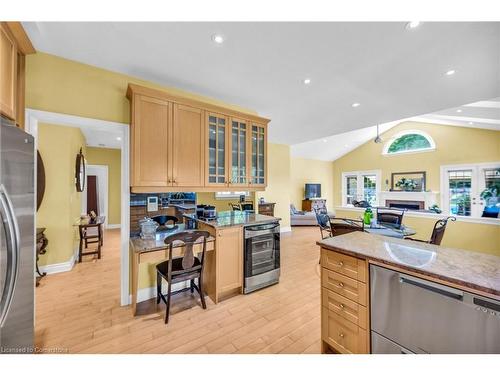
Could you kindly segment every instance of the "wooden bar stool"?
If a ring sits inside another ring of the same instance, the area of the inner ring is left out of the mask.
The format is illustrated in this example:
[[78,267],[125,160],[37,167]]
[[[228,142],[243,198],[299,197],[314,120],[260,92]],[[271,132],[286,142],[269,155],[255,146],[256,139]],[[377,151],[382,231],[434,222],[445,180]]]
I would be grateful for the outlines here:
[[[102,225],[104,224],[105,218],[104,216],[100,216],[93,221],[81,221],[78,226],[79,226],[79,235],[80,239],[79,246],[79,263],[83,262],[82,261],[82,257],[86,255],[93,255],[97,254],[99,260],[101,257],[101,248],[103,244],[103,236]],[[97,249],[94,251],[90,251],[84,252],[83,249],[87,249],[89,244],[97,244]]]

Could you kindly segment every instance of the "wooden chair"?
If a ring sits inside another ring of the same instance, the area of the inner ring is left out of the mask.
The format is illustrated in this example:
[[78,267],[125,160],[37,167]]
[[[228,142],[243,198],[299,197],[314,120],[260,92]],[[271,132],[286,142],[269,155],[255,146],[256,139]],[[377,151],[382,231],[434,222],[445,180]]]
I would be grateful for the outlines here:
[[330,218],[330,222],[332,237],[338,236],[352,232],[357,231],[364,232],[364,222],[361,220],[350,219],[344,218]]
[[[169,256],[168,260],[158,264],[156,267],[157,273],[157,305],[162,299],[166,306],[165,325],[169,320],[170,305],[171,295],[190,290],[192,294],[195,289],[199,293],[201,302],[203,309],[206,309],[202,283],[206,246],[206,240],[210,235],[208,231],[188,230],[182,232],[176,233],[165,238],[164,242],[168,247]],[[174,242],[180,241],[185,248],[183,257],[173,258],[173,254]],[[171,290],[172,284],[183,282],[190,280],[190,286],[186,288],[173,292]],[[194,255],[193,248],[194,244],[202,244],[201,258]],[[162,279],[165,279],[168,284],[167,295],[166,297],[161,293]],[[198,278],[198,285],[193,281]],[[204,238],[202,242],[198,241],[200,238]]]
[[440,245],[442,240],[443,239],[447,224],[449,220],[453,221],[457,221],[455,217],[446,217],[448,218],[438,220],[435,224],[429,241],[414,239],[409,237],[405,237],[406,240],[408,240],[420,242],[437,245]]
[[404,210],[400,209],[391,208],[383,207],[377,207],[376,212],[377,222],[383,225],[387,225],[392,226],[396,228],[400,228],[402,224],[403,220]]
[[229,205],[233,211],[241,211],[241,209],[240,204],[230,203],[229,204]]
[[242,211],[252,211],[254,210],[254,206],[253,202],[249,201],[244,201],[246,202],[241,202],[240,205]]

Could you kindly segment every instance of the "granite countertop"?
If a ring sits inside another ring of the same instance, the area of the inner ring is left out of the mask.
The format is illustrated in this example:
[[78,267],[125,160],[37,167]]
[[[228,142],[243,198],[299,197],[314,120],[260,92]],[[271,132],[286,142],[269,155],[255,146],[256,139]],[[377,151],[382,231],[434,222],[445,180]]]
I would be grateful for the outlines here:
[[452,283],[487,293],[500,300],[500,256],[465,250],[432,245],[420,242],[381,236],[360,232],[353,232],[347,234],[318,241],[317,244],[325,248],[361,258],[375,261],[436,278]]
[[247,226],[270,223],[275,222],[282,220],[280,218],[264,215],[254,213],[250,213],[243,211],[223,211],[218,213],[216,219],[210,220],[199,219],[195,214],[188,214],[182,215],[187,218],[195,221],[204,223],[215,228],[220,228],[238,226]]
[[[186,229],[184,224],[178,224],[171,229],[158,231],[157,232],[154,239],[144,239],[137,235],[132,236],[129,241],[130,245],[130,249],[135,252],[142,252],[153,251],[167,248],[164,242],[165,238],[171,235],[185,230]],[[213,237],[208,237],[207,242],[213,241],[216,239]],[[179,246],[183,246],[182,245],[179,241]]]

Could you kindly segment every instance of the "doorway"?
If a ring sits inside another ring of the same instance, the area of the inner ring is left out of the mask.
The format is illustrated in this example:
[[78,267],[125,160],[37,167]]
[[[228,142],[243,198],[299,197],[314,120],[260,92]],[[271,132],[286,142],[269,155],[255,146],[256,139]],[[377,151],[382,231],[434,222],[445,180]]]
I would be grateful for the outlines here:
[[90,211],[94,211],[98,216],[105,216],[104,228],[108,229],[109,215],[108,207],[109,205],[109,195],[108,197],[109,187],[108,179],[109,174],[107,165],[87,165],[87,179],[84,190],[82,193],[82,213],[90,214]]

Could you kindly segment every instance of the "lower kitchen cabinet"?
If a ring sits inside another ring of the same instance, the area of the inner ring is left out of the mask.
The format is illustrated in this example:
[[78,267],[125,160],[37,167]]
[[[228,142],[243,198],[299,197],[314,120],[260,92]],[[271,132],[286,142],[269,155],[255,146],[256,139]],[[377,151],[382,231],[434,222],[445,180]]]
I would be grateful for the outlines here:
[[225,293],[242,287],[243,275],[242,276],[243,266],[243,232],[241,227],[234,227],[236,228],[221,229],[217,230],[216,245],[218,264],[218,288],[220,293]]
[[352,354],[370,354],[369,334],[370,330],[369,319],[369,309],[368,264],[366,260],[321,248],[321,296],[322,300],[321,317],[322,326],[321,335],[323,352],[332,351],[337,353]]
[[222,298],[235,294],[242,293],[243,283],[243,227],[215,228],[199,221],[197,229],[207,231],[215,238],[215,251],[206,253],[204,269],[204,290],[214,303],[218,303]]
[[366,330],[351,322],[325,307],[322,307],[322,340],[332,347],[336,351],[343,354],[369,354],[368,347],[368,335]]

